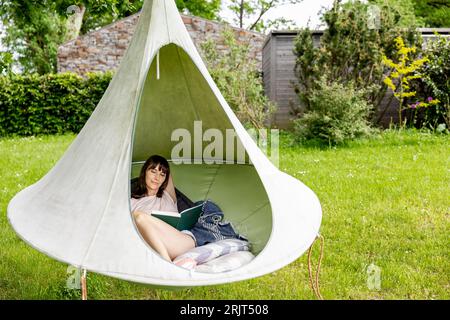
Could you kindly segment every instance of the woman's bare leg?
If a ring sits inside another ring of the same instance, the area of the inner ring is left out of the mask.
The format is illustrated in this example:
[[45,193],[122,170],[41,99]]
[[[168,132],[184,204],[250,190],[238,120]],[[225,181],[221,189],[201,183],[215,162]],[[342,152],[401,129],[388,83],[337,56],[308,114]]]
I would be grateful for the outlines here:
[[181,254],[195,247],[195,242],[188,234],[183,233],[161,220],[141,212],[134,212],[133,214],[136,220],[136,223],[141,234],[151,247],[161,255],[165,259],[170,261]]
[[170,257],[164,244],[161,240],[159,236],[158,231],[148,219],[146,219],[146,213],[136,212],[133,214],[135,218],[136,224],[140,233],[146,242],[166,260],[171,261]]
[[147,215],[147,218],[152,221],[153,225],[157,228],[160,238],[164,244],[170,257],[172,260],[178,256],[195,247],[195,243],[193,239],[188,235],[178,230],[170,225],[159,219],[152,216]]

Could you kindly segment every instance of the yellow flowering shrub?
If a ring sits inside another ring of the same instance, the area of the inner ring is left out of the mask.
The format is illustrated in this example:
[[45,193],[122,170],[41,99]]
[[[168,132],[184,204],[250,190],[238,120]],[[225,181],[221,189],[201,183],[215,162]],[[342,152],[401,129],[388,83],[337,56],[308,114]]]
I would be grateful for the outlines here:
[[414,60],[411,56],[416,53],[416,46],[407,47],[401,37],[398,37],[394,40],[396,45],[397,53],[396,53],[398,60],[397,62],[383,55],[382,60],[384,65],[390,69],[388,74],[382,81],[394,92],[394,96],[399,100],[399,122],[402,127],[405,124],[402,120],[402,111],[409,108],[426,107],[440,102],[436,99],[428,99],[427,102],[417,102],[410,106],[404,106],[406,98],[411,98],[415,96],[417,92],[411,89],[410,81],[414,79],[419,79],[423,76],[417,71],[430,60],[426,57]]

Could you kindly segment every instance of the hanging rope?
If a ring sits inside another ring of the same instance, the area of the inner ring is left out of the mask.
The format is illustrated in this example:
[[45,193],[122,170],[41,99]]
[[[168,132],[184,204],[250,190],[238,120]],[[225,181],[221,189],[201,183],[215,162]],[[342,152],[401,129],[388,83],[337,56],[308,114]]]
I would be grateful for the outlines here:
[[[314,293],[318,299],[323,300],[323,298],[321,294],[320,295],[319,282],[319,275],[320,271],[321,263],[323,256],[324,238],[322,235],[318,234],[308,250],[308,267],[309,273],[310,285]],[[312,249],[317,239],[320,239],[320,254],[317,267],[316,273],[315,282],[313,280],[311,262],[311,255]]]
[[87,300],[87,273],[86,269],[82,269],[81,284],[81,288],[82,300]]

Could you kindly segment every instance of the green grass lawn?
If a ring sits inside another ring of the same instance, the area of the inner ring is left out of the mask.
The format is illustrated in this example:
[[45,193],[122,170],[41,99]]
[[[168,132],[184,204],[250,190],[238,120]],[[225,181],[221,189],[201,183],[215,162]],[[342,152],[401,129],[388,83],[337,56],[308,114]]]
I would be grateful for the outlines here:
[[[400,132],[388,131],[375,138],[353,142],[341,148],[322,148],[291,146],[289,135],[281,134],[280,169],[301,180],[319,196],[323,211],[321,233],[325,238],[325,250],[320,277],[321,293],[325,299],[450,299],[449,233],[450,137],[407,131]],[[66,289],[67,265],[58,262],[31,248],[18,238],[7,221],[6,210],[9,201],[18,191],[40,179],[58,160],[74,138],[73,135],[0,139],[0,299],[80,299],[80,291]],[[88,276],[89,299],[315,299],[308,282],[307,253],[291,264],[273,273],[255,279],[224,285],[167,291],[94,274]],[[381,269],[381,290],[369,289],[367,282],[367,267],[373,263]],[[313,253],[314,262],[318,257],[318,244]]]

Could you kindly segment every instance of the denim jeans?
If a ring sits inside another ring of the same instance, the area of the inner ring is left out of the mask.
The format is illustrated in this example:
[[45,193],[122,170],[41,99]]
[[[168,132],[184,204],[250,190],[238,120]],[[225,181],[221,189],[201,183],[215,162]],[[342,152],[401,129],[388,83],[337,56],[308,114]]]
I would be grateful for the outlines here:
[[194,239],[196,246],[200,246],[217,241],[227,239],[237,239],[247,241],[249,240],[247,238],[237,233],[236,232],[230,222],[223,221],[224,215],[220,208],[209,199],[205,201],[198,201],[194,204],[197,205],[203,202],[202,212],[197,222],[192,229],[181,231],[190,235]]

